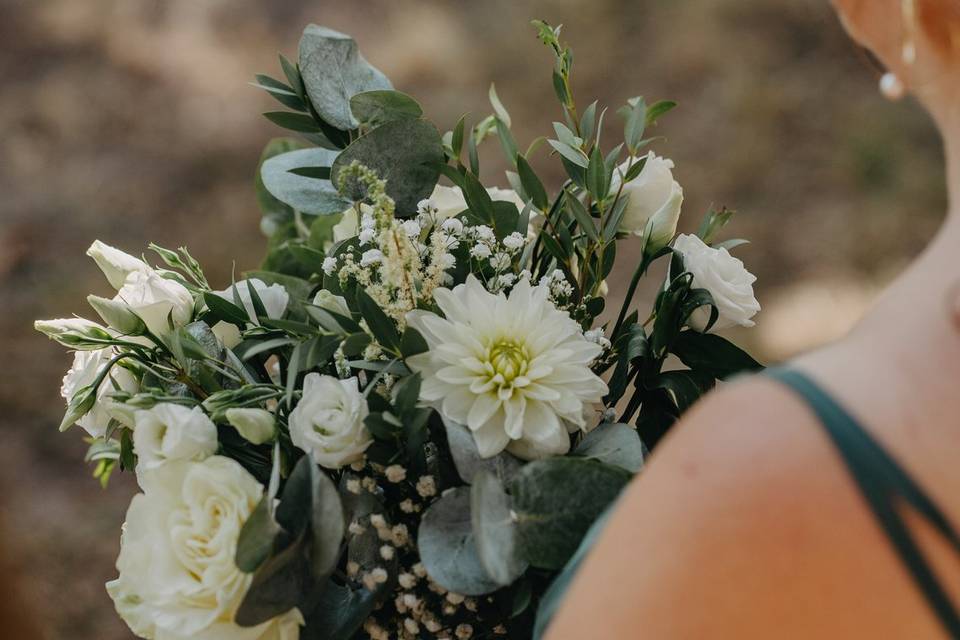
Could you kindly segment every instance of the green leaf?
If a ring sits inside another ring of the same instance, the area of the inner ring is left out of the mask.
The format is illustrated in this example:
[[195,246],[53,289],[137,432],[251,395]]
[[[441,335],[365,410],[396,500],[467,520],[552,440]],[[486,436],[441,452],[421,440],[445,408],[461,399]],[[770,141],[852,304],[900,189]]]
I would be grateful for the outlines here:
[[710,209],[705,216],[696,234],[706,244],[712,244],[716,236],[726,225],[736,212],[723,206],[720,210]]
[[377,606],[383,599],[385,590],[369,591],[362,585],[340,584],[330,580],[323,588],[316,600],[316,604],[312,613],[306,616],[306,626],[301,633],[301,637],[313,640],[351,640]]
[[577,222],[579,226],[588,236],[592,241],[599,241],[599,234],[594,220],[584,206],[576,196],[568,195],[566,202],[567,209]]
[[677,370],[662,373],[657,378],[652,388],[665,390],[670,392],[678,410],[682,413],[688,410],[700,397],[714,387],[714,377],[709,374]]
[[536,174],[526,159],[521,155],[517,155],[517,167],[519,176],[524,189],[536,208],[545,212],[549,205],[548,196],[542,182]]
[[357,297],[358,310],[366,322],[375,339],[384,347],[388,349],[398,349],[400,342],[395,324],[368,294],[362,290],[357,290]]
[[320,128],[310,115],[283,111],[263,112],[264,117],[280,127],[297,132],[312,133],[320,132]]
[[291,172],[295,169],[309,167],[331,166],[338,156],[337,152],[318,148],[293,151],[272,157],[263,163],[260,173],[264,187],[271,195],[281,202],[303,213],[318,215],[336,214],[342,212],[352,203],[340,197],[331,181],[297,175]]
[[452,132],[451,141],[451,149],[453,152],[455,158],[459,159],[462,149],[464,139],[465,121],[466,115],[461,116]]
[[264,90],[280,103],[289,108],[298,111],[306,113],[308,111],[299,95],[291,88],[267,76],[261,75],[257,75],[257,82],[250,85]]
[[481,470],[475,477],[470,492],[470,509],[473,533],[478,555],[486,574],[502,587],[512,583],[525,572],[529,564],[520,554],[517,527],[512,518],[510,497],[506,493],[500,480],[488,471]]
[[677,106],[676,102],[664,100],[665,101],[659,101],[650,106],[646,115],[646,125],[651,126],[655,124],[660,117],[673,109]]
[[703,334],[696,331],[689,330],[680,333],[672,347],[672,352],[687,366],[694,370],[709,373],[719,379],[725,379],[737,374],[762,370],[764,367],[743,350],[724,338],[713,334]]
[[487,574],[479,557],[471,519],[471,490],[467,487],[458,487],[445,494],[425,511],[420,525],[417,544],[421,559],[428,574],[433,581],[450,591],[469,596],[479,596],[495,591],[501,586]]
[[546,142],[552,147],[563,157],[575,165],[585,169],[589,166],[589,161],[582,151],[565,143],[551,139]]
[[283,55],[279,53],[279,60],[284,74],[288,81],[290,86],[302,100],[306,100],[306,94],[304,85],[298,67]]
[[406,358],[423,353],[429,350],[429,345],[420,333],[414,328],[407,326],[404,331],[401,337],[400,347],[400,351],[403,357]]
[[302,531],[288,547],[263,562],[256,571],[247,592],[236,613],[234,619],[237,625],[245,627],[257,626],[287,612],[299,603],[301,597],[310,581],[306,555],[307,551],[307,538],[306,531]]
[[495,86],[492,82],[488,94],[488,95],[496,117],[509,129],[512,125],[511,119],[508,112],[502,104],[497,94]]
[[591,153],[587,169],[586,178],[587,186],[589,191],[596,200],[603,200],[609,194],[610,186],[610,177],[607,172],[605,160],[599,147],[596,145]]
[[632,473],[636,473],[642,468],[644,461],[644,447],[635,428],[625,424],[605,423],[600,425],[588,433],[574,450],[573,455],[595,460],[624,469]]
[[526,465],[509,485],[517,520],[521,553],[534,567],[551,570],[561,569],[574,553],[583,537],[592,524],[617,497],[632,475],[623,469],[591,460],[569,457],[560,457],[533,462]]
[[305,28],[299,47],[299,70],[312,105],[321,118],[332,126],[344,131],[356,128],[359,124],[352,114],[350,108],[350,98],[359,93],[376,90],[392,90],[392,85],[383,73],[369,64],[359,52],[356,42],[351,37],[328,28],[312,24]]
[[386,192],[395,202],[398,215],[403,216],[415,215],[418,202],[430,196],[437,182],[444,156],[440,134],[434,125],[424,120],[404,119],[386,123],[357,139],[341,153],[333,164],[332,179],[337,184],[339,172],[355,160],[359,162],[375,172],[382,179],[387,181]]
[[629,101],[628,106],[623,108],[620,112],[625,115],[626,119],[624,134],[624,139],[629,150],[634,151],[639,148],[645,130],[647,109],[643,98],[634,98]]
[[265,494],[244,524],[238,537],[235,561],[238,568],[242,571],[248,573],[254,572],[269,556],[274,547],[277,537],[283,530],[275,521],[272,512],[271,503],[274,498]]
[[421,117],[423,113],[422,109],[418,102],[407,94],[398,91],[384,90],[377,90],[359,93],[350,98],[351,111],[356,120],[368,126],[378,126],[387,122],[403,119],[416,119]]
[[297,167],[289,171],[295,175],[306,177],[325,180],[329,180],[331,171],[330,167]]

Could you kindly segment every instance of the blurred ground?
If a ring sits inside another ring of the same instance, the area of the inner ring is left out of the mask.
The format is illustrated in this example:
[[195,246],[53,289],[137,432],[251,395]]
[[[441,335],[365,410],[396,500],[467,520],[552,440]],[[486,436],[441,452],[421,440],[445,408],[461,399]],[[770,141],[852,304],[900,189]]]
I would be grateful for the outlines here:
[[[474,2],[373,0],[256,2],[252,0],[0,0],[0,126],[0,301],[0,338],[5,365],[0,372],[0,507],[5,553],[51,638],[112,640],[131,637],[115,616],[102,584],[114,575],[120,521],[134,487],[128,478],[116,478],[106,493],[90,477],[79,432],[55,433],[63,409],[57,391],[69,357],[30,328],[32,320],[86,313],[84,295],[109,293],[98,271],[82,252],[96,237],[137,254],[152,240],[167,246],[188,245],[218,284],[227,280],[235,259],[238,270],[254,267],[263,251],[251,178],[261,146],[279,132],[257,114],[273,107],[269,98],[245,84],[255,72],[275,73],[278,49],[293,57],[301,28],[312,20],[355,35],[367,58],[386,72],[398,88],[416,96],[441,129],[449,129],[464,110],[483,116],[491,80],[509,109],[522,147],[559,117],[550,83],[550,58],[527,23],[532,16],[567,25],[565,35],[576,51],[575,86],[582,105],[595,98],[614,109],[632,95],[677,99],[681,106],[657,132],[668,137],[656,150],[674,159],[686,194],[684,227],[694,228],[709,203],[726,204],[741,211],[730,232],[754,241],[737,252],[759,276],[758,295],[765,308],[756,331],[737,336],[766,360],[776,360],[840,335],[859,317],[874,295],[933,235],[945,206],[939,144],[925,116],[911,103],[892,105],[879,98],[875,77],[843,34],[825,0],[487,0]],[[492,144],[486,150],[486,179],[494,184],[502,165],[500,151]]]

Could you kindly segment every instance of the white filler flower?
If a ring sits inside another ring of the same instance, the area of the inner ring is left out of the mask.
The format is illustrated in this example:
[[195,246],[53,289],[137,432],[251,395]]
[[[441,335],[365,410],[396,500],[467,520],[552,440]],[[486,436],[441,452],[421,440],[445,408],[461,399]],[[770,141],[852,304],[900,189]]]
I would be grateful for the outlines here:
[[288,418],[291,439],[293,444],[310,455],[315,462],[326,468],[337,469],[362,459],[365,450],[372,444],[373,440],[364,423],[369,411],[366,400],[360,391],[357,377],[341,380],[331,376],[311,373],[304,378],[303,396]]
[[242,573],[234,563],[239,532],[263,494],[263,487],[235,460],[215,455],[202,462],[180,462],[167,464],[149,474],[142,493],[134,496],[126,515],[117,565],[119,577],[105,585],[119,614],[138,637],[168,640],[298,640],[303,619],[297,608],[256,627],[243,628],[234,623],[234,616],[250,585],[252,574]]
[[423,310],[408,313],[408,323],[422,334],[430,348],[428,352],[407,359],[409,366],[422,374],[421,399],[435,407],[447,418],[469,426],[482,456],[491,457],[505,449],[526,460],[567,453],[569,446],[568,426],[584,428],[583,405],[598,402],[607,391],[605,383],[590,370],[590,363],[601,354],[601,347],[585,339],[578,325],[550,302],[548,287],[532,287],[527,279],[522,279],[507,296],[489,293],[473,275],[452,290],[438,289],[433,295],[445,318]]
[[[698,236],[682,234],[675,239],[673,248],[682,255],[685,269],[693,275],[692,287],[709,290],[720,315],[711,332],[735,326],[751,327],[756,324],[752,319],[762,308],[755,297],[753,287],[756,277],[747,270],[742,261],[734,257],[724,248],[717,249],[706,245]],[[707,306],[694,311],[689,321],[691,328],[703,332],[710,319],[710,310]]]

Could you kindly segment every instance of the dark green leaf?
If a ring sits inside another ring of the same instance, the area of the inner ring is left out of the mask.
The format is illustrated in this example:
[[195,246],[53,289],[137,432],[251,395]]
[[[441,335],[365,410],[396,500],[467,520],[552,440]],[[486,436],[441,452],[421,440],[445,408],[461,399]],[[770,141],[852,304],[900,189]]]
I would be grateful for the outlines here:
[[764,367],[743,350],[722,337],[711,334],[704,334],[691,330],[682,332],[673,343],[672,352],[686,365],[692,369],[710,374],[719,379],[725,379],[738,374],[762,370]]
[[356,160],[375,172],[379,177],[387,182],[386,192],[395,202],[398,215],[407,216],[415,214],[418,203],[432,193],[439,177],[439,167],[443,162],[442,141],[438,130],[430,123],[423,120],[406,119],[389,122],[373,130],[357,139],[339,155],[333,165],[332,178],[335,185],[341,170]]
[[350,105],[353,116],[361,123],[370,126],[378,126],[387,122],[402,119],[418,119],[423,113],[421,106],[410,96],[401,92],[388,90],[376,90],[359,93],[350,98]]
[[357,291],[357,303],[360,314],[365,319],[372,334],[381,345],[388,349],[398,349],[400,343],[395,324],[367,293],[361,289]]
[[310,115],[283,111],[263,112],[264,117],[280,127],[297,132],[315,133],[320,131],[320,128]]
[[541,181],[528,162],[523,156],[517,155],[517,165],[518,173],[524,189],[536,207],[542,211],[545,211],[549,205],[548,197],[545,189]]

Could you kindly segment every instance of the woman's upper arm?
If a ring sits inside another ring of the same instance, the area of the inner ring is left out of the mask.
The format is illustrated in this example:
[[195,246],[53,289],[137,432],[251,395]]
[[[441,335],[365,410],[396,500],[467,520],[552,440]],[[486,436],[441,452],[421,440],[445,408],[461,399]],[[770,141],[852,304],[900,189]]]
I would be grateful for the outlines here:
[[866,612],[846,599],[851,580],[871,575],[871,553],[849,553],[848,547],[823,531],[842,526],[865,544],[883,545],[867,516],[857,512],[857,497],[828,444],[807,412],[786,392],[764,380],[737,384],[703,401],[661,446],[622,501],[597,547],[588,558],[549,629],[548,640],[604,638],[810,637],[829,628],[839,632]]

